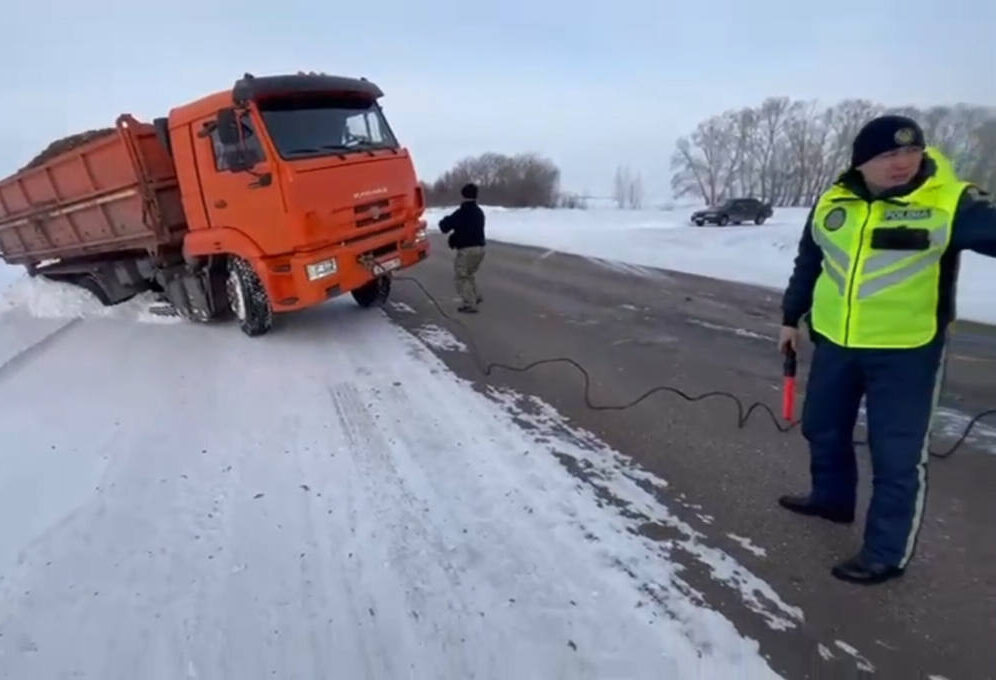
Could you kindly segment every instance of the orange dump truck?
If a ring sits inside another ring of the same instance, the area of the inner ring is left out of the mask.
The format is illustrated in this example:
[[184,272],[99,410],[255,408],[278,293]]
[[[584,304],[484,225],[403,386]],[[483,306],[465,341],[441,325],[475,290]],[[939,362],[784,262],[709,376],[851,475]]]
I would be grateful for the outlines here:
[[31,273],[85,286],[106,304],[116,304],[143,290],[160,290],[184,317],[204,322],[232,311],[247,335],[259,335],[270,329],[273,313],[303,309],[349,291],[362,307],[377,304],[388,298],[391,272],[414,265],[428,255],[423,198],[408,151],[400,147],[378,104],[382,91],[367,80],[310,74],[256,77],[247,74],[231,89],[170,110],[168,117],[146,124],[122,114],[115,127],[56,143],[21,172],[0,181],[0,255],[8,263],[25,265]]

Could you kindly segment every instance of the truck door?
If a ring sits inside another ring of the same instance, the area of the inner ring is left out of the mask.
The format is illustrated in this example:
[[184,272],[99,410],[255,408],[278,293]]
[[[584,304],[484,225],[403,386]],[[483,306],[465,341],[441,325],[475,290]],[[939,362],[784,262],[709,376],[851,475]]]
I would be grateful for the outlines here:
[[214,116],[206,118],[197,125],[206,134],[195,136],[197,160],[209,225],[213,228],[232,228],[245,234],[267,254],[277,254],[290,250],[290,240],[284,228],[285,215],[278,181],[271,168],[273,162],[265,156],[264,146],[256,132],[256,125],[248,113],[243,112],[238,116],[243,141],[242,149],[250,160],[251,166],[248,170],[234,170],[229,167],[225,152],[230,150],[221,143],[217,129],[213,128]]

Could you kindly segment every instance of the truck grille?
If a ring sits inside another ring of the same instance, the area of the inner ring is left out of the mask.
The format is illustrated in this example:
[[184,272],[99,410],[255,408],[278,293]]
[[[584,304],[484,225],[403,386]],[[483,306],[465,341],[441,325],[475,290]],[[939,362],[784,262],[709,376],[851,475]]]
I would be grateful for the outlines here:
[[391,243],[366,252],[361,255],[361,257],[370,257],[374,259],[378,259],[397,251],[397,243]]
[[355,206],[354,211],[357,228],[363,228],[385,222],[391,219],[390,202],[387,198],[376,202]]

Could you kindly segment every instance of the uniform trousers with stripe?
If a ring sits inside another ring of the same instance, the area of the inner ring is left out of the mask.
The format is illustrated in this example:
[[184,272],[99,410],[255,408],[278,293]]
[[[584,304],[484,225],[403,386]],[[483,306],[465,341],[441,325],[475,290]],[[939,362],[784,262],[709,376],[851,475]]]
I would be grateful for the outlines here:
[[853,434],[863,396],[866,403],[867,431],[873,474],[873,492],[866,523],[862,557],[868,561],[904,568],[914,553],[926,501],[930,426],[943,379],[945,334],[940,332],[933,342],[915,349],[847,349],[821,337],[817,338],[803,413],[803,433],[811,447],[812,501],[835,510],[854,511],[856,499],[857,469]]

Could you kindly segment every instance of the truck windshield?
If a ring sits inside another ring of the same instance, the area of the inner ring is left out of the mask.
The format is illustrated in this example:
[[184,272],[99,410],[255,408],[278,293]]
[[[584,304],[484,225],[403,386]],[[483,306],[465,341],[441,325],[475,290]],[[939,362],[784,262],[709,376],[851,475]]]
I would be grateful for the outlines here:
[[266,127],[281,157],[286,159],[333,155],[375,149],[396,148],[397,144],[376,102],[324,97],[309,97],[265,100],[258,104]]

